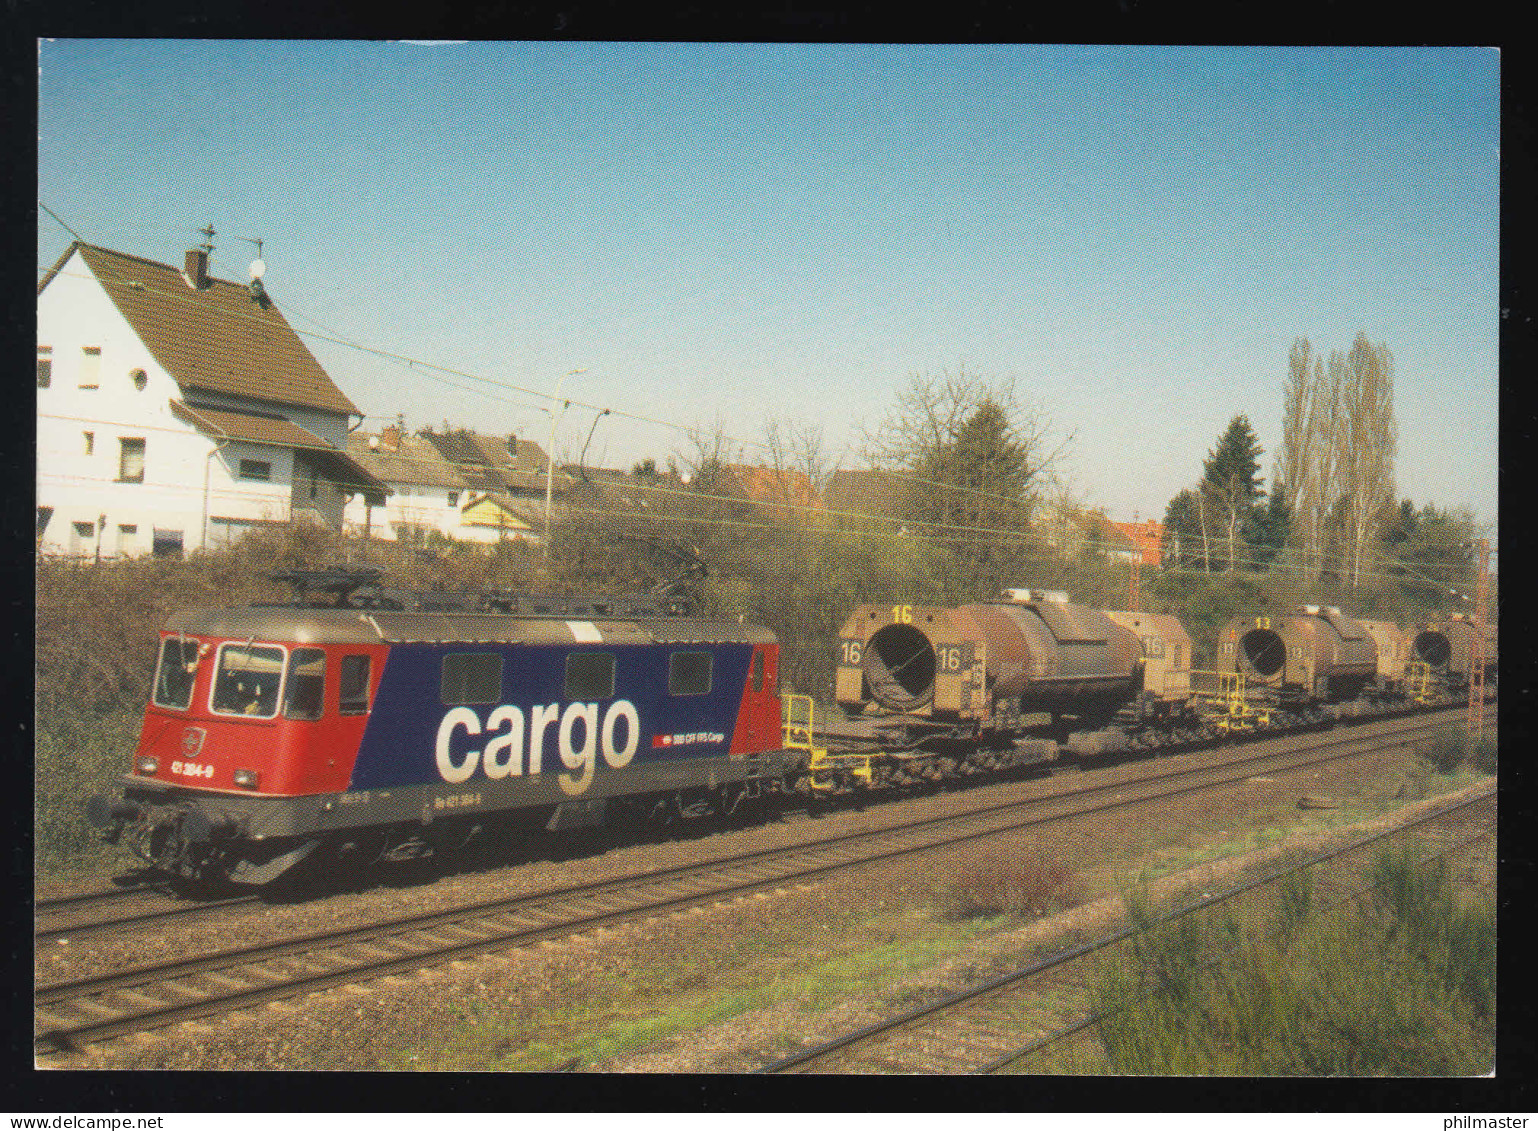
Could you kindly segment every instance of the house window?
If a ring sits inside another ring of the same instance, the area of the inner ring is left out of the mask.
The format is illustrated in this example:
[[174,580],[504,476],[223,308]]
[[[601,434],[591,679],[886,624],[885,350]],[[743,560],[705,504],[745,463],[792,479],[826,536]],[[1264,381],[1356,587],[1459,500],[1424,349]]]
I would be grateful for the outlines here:
[[40,540],[44,535],[55,509],[50,506],[37,506],[36,537]]
[[565,699],[575,701],[583,701],[613,698],[614,692],[615,666],[614,656],[608,653],[581,652],[568,655],[566,663]]
[[354,715],[367,713],[369,705],[370,675],[370,656],[355,654],[343,656],[341,662],[339,697],[339,710],[342,715]]
[[49,388],[51,384],[52,360],[52,349],[48,346],[38,346],[37,351],[37,388]]
[[96,529],[95,522],[73,522],[71,530],[71,551],[76,552],[88,548],[94,540]]
[[136,368],[130,371],[130,377],[133,385],[136,390],[143,391],[147,386],[148,380],[146,371],[141,368]]
[[152,550],[155,557],[181,557],[183,550],[183,531],[164,528],[153,528]]
[[101,356],[101,348],[94,346],[88,346],[82,348],[82,357],[79,375],[79,387],[83,389],[95,389],[99,387],[99,376]]
[[712,654],[704,651],[681,651],[670,654],[669,673],[669,694],[675,696],[703,695],[710,693],[712,678]]
[[452,507],[458,505],[459,492],[449,492],[447,495],[447,504]]
[[94,453],[94,433],[86,430],[83,434],[83,454],[89,456]]
[[238,478],[248,480],[271,481],[271,462],[249,459],[241,459],[239,463]]
[[440,700],[445,705],[496,703],[500,699],[503,661],[501,655],[494,653],[449,653],[443,657],[440,680]]
[[143,482],[145,461],[146,441],[142,438],[121,438],[120,443],[120,463],[118,479],[121,482]]
[[120,555],[130,555],[134,552],[135,544],[137,540],[137,524],[119,524],[117,528],[117,541],[116,552]]

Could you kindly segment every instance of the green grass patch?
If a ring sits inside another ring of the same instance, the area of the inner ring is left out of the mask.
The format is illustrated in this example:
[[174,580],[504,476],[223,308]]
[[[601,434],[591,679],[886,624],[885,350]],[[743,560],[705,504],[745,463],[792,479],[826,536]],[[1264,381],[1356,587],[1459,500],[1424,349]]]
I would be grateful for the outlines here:
[[901,1001],[902,991],[892,989],[892,981],[954,955],[970,940],[1010,921],[1006,918],[958,922],[903,923],[900,934],[887,917],[849,917],[809,929],[806,923],[771,929],[723,950],[637,964],[618,977],[563,990],[564,1005],[524,1012],[478,1002],[462,1008],[458,1024],[431,1041],[391,1054],[381,1068],[462,1071],[540,1071],[586,1067],[768,1007],[791,1002],[805,1013],[817,1013],[846,998],[867,998],[891,1004]]
[[[1474,1075],[1490,1071],[1494,1052],[1495,910],[1489,893],[1456,894],[1444,862],[1419,863],[1410,849],[1378,855],[1369,872],[1374,894],[1346,908],[1319,909],[1309,879],[1300,876],[1273,892],[1270,917],[1242,922],[1230,911],[1187,917],[1140,934],[1124,956],[1102,962],[1089,992],[1093,1010],[1104,1015],[1091,1038],[1067,1043],[1018,1067],[1020,1071],[1168,1075]],[[1133,915],[1148,920],[1147,904],[1132,900]]]
[[98,831],[87,824],[83,807],[87,798],[129,769],[141,722],[138,710],[123,709],[40,720],[36,736],[34,812],[36,877],[39,881],[58,882],[73,875],[121,867],[126,861],[120,849],[101,843]]

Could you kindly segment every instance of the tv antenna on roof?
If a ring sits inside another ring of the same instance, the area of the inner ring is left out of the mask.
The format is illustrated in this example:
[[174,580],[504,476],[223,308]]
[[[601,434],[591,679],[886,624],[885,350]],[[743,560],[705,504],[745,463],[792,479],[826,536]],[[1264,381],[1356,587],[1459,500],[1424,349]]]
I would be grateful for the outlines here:
[[205,237],[205,241],[202,246],[202,250],[211,254],[213,250],[212,240],[216,233],[214,228],[211,223],[196,231]]
[[263,239],[251,237],[235,237],[245,242],[251,243],[256,246],[257,256],[250,266],[250,272],[253,279],[259,279],[264,275],[266,268],[262,255]]

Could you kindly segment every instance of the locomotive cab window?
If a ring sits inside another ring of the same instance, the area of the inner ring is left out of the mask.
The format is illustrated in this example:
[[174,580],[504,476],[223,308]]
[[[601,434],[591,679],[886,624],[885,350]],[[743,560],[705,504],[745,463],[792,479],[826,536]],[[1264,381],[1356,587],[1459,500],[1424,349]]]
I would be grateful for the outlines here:
[[343,656],[341,660],[339,695],[339,712],[344,715],[366,714],[369,708],[369,698],[371,669],[370,656],[354,654]]
[[153,702],[158,706],[179,710],[187,710],[191,700],[198,658],[199,646],[195,640],[168,636],[163,642],[154,684]]
[[587,701],[612,698],[614,694],[615,680],[615,660],[613,654],[594,652],[575,652],[567,656],[565,678],[565,699],[569,701]]
[[255,646],[247,644],[225,644],[220,647],[211,700],[211,707],[214,713],[272,719],[277,713],[284,662],[284,649],[273,646]]
[[751,690],[755,693],[763,692],[765,660],[763,652],[755,649],[752,660],[751,671]]
[[703,651],[683,651],[671,653],[669,664],[669,694],[676,696],[701,695],[707,694],[711,691],[713,657],[711,653]]
[[489,704],[499,702],[501,695],[503,657],[496,653],[450,653],[443,657],[440,684],[440,698],[444,705]]
[[289,662],[284,703],[284,714],[286,718],[310,720],[321,718],[323,713],[325,678],[325,652],[317,648],[295,648],[291,654]]

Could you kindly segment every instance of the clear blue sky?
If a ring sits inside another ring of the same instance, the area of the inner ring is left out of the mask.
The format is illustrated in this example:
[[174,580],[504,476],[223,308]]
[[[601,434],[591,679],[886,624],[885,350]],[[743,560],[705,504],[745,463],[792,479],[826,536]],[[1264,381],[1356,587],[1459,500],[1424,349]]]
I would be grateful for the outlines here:
[[[40,44],[39,199],[90,242],[176,264],[212,221],[217,274],[242,280],[255,248],[234,237],[262,237],[269,289],[295,326],[546,392],[569,370],[566,397],[761,441],[766,417],[822,423],[829,457],[855,467],[860,426],[875,426],[911,376],[966,369],[1006,381],[1071,441],[1065,468],[1083,495],[1119,519],[1160,517],[1233,415],[1247,413],[1264,445],[1267,478],[1279,440],[1282,383],[1293,338],[1344,351],[1359,330],[1395,353],[1400,495],[1497,518],[1499,53],[1484,49],[722,45],[549,43],[430,45],[329,42],[49,41]],[[317,340],[313,351],[366,414],[545,437],[550,423],[535,398],[424,372]],[[610,415],[597,426],[588,462],[620,467],[687,448],[679,432]],[[575,458],[595,414],[576,406],[563,415],[556,450]],[[38,267],[49,266],[71,237],[40,213]]]

